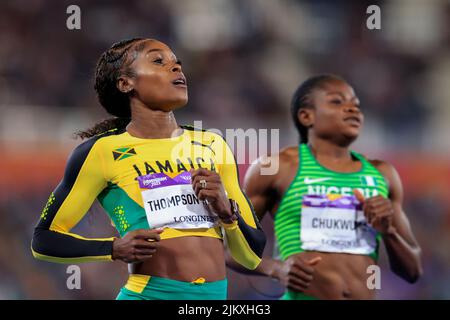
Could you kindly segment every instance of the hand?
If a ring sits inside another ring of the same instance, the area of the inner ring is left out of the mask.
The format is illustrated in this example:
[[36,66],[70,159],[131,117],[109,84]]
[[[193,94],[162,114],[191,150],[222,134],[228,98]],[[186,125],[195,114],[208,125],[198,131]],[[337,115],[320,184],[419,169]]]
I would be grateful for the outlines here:
[[[192,186],[198,199],[202,201],[206,200],[211,211],[217,214],[222,221],[228,222],[232,219],[233,215],[230,202],[227,196],[220,177],[216,172],[205,169],[199,169],[195,170],[191,170],[192,182]],[[206,188],[202,188],[200,181],[205,179],[206,183]]]
[[156,251],[160,240],[160,235],[163,231],[163,229],[138,229],[128,233],[122,238],[115,239],[113,243],[113,248],[112,259],[114,260],[118,259],[128,263],[140,262],[151,258]]
[[284,286],[290,290],[297,292],[303,292],[308,289],[314,277],[315,267],[322,259],[320,256],[307,260],[300,254],[290,256],[286,261],[279,261],[279,265],[275,269],[273,277],[277,278],[282,284]]
[[358,201],[363,204],[363,211],[367,221],[374,229],[383,234],[386,234],[395,232],[395,228],[392,223],[393,219],[394,211],[391,201],[379,195],[371,198],[365,199],[362,193],[359,190],[355,189],[353,191]]

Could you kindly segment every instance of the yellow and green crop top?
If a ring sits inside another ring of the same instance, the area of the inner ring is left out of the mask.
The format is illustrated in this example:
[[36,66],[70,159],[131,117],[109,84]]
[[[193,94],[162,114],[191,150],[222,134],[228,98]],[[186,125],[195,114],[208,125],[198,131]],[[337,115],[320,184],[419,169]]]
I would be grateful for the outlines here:
[[[97,198],[109,216],[121,237],[131,230],[146,228],[166,227],[160,239],[188,236],[200,236],[222,238],[224,229],[228,246],[233,257],[240,264],[253,270],[260,262],[265,244],[265,237],[250,203],[240,188],[237,165],[233,154],[226,142],[221,136],[215,133],[182,125],[182,134],[172,138],[156,139],[144,139],[131,136],[127,131],[115,129],[90,139],[76,147],[68,161],[63,179],[52,193],[42,212],[34,233],[32,244],[32,252],[36,258],[53,262],[67,263],[91,261],[111,260],[113,238],[92,239],[83,237],[69,232],[83,217]],[[218,217],[201,215],[198,211],[205,212],[200,201],[196,198],[190,185],[190,175],[189,170],[203,168],[217,172],[220,176],[228,197],[236,201],[240,210],[237,221],[231,224],[219,223]]]

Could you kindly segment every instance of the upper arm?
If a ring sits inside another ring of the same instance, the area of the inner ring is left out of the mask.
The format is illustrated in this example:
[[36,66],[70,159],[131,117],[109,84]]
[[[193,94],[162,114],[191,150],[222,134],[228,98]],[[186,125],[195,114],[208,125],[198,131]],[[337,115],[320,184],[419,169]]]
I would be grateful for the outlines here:
[[270,196],[270,194],[272,191],[272,187],[273,175],[261,175],[262,167],[266,165],[268,161],[266,160],[272,161],[270,157],[265,157],[263,158],[259,158],[253,162],[247,171],[244,181],[244,190],[249,198],[254,207],[255,212],[259,219],[262,219],[267,211],[271,210],[274,204],[273,201],[274,197]]
[[399,234],[411,245],[418,246],[418,244],[412,232],[409,220],[403,209],[403,200],[404,196],[402,183],[399,175],[395,168],[390,164],[386,162],[381,161],[377,161],[376,164],[377,169],[379,170],[388,182],[389,190],[389,198],[392,204],[394,212],[393,221],[393,225],[396,229]]
[[107,183],[105,177],[102,158],[95,140],[89,140],[75,148],[70,156],[65,169],[64,177],[52,193],[42,213],[37,227],[59,232],[68,232],[79,222],[89,209],[99,193],[106,187]]

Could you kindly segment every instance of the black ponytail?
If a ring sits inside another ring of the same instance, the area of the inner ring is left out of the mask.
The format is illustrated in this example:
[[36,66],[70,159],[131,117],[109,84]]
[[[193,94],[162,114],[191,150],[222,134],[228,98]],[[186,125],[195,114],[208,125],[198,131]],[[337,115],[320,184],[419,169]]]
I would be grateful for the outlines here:
[[[129,95],[120,91],[117,87],[117,81],[120,76],[124,74],[133,77],[135,72],[129,67],[137,55],[130,55],[128,51],[135,43],[144,40],[144,38],[134,38],[132,39],[124,40],[114,44],[106,51],[101,55],[97,63],[95,73],[95,83],[94,87],[100,104],[104,107],[107,112],[115,117],[104,120],[96,124],[91,128],[84,131],[80,131],[74,134],[78,137],[85,139],[113,130],[124,131],[131,119],[131,110],[130,106]],[[135,50],[139,52],[140,48]]]

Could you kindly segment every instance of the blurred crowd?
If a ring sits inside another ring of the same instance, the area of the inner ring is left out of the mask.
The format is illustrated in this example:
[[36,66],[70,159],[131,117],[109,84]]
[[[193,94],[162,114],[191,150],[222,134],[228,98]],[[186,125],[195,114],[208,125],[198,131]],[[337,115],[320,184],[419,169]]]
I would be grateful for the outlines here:
[[[450,107],[450,2],[445,0],[346,1],[337,5],[335,1],[253,0],[143,0],[137,1],[101,0],[95,1],[7,0],[0,2],[0,146],[4,152],[0,158],[0,299],[113,299],[126,279],[126,265],[119,263],[94,263],[82,265],[82,290],[68,290],[66,267],[33,260],[29,246],[33,228],[50,193],[60,180],[68,153],[79,141],[72,139],[72,133],[86,128],[107,116],[98,103],[93,88],[93,77],[96,61],[102,52],[119,40],[136,37],[156,38],[168,44],[182,61],[189,87],[189,104],[175,114],[182,125],[202,119],[204,128],[275,128],[280,130],[280,147],[297,143],[298,138],[290,119],[289,106],[291,95],[299,84],[309,76],[320,73],[335,73],[347,79],[359,96],[366,119],[364,131],[354,148],[372,157],[387,159],[397,166],[405,186],[405,208],[424,253],[425,275],[416,285],[409,285],[394,276],[388,269],[386,254],[382,254],[381,265],[383,269],[382,284],[378,297],[389,299],[450,299]],[[238,275],[230,270],[230,299],[273,299],[283,291],[273,280]],[[115,233],[102,209],[95,206],[76,229],[85,236],[108,236]],[[375,3],[381,7],[381,30],[368,30],[366,7]],[[68,30],[66,7],[77,4],[81,10],[81,30]],[[273,238],[270,217],[263,220],[269,239]],[[271,255],[270,244],[265,253]]]

